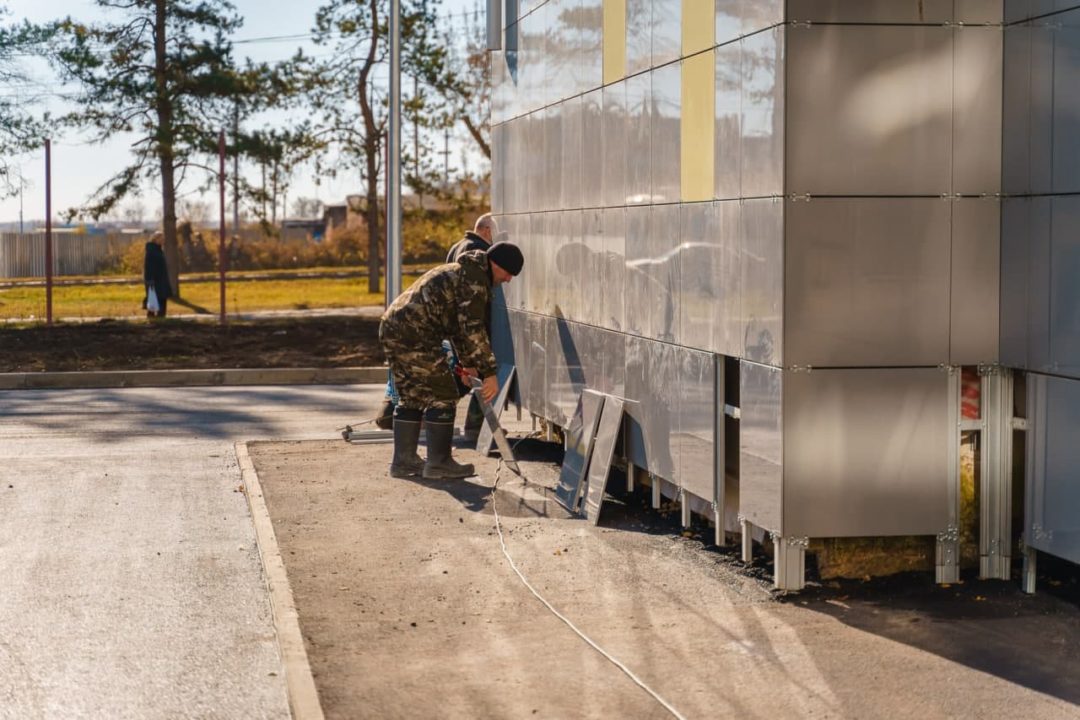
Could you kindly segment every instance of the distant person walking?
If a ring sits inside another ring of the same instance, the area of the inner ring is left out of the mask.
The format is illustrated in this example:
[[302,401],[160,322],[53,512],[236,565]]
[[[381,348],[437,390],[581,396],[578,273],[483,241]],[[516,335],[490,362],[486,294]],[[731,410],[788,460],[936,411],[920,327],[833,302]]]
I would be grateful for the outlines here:
[[143,306],[147,311],[147,318],[157,317],[162,318],[166,316],[167,300],[172,297],[172,293],[163,246],[164,238],[162,232],[155,232],[145,246],[144,267],[144,284],[147,291],[143,301]]

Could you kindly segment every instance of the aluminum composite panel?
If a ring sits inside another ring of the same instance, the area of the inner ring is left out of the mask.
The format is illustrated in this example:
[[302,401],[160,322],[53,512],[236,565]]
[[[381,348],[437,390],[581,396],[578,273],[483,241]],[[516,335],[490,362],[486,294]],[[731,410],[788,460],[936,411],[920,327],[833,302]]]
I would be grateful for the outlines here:
[[948,524],[948,429],[948,374],[940,369],[853,369],[787,373],[784,385],[784,530],[786,535],[824,537],[927,535],[943,532]]
[[1044,453],[1043,457],[1036,457],[1030,479],[1025,540],[1029,546],[1075,562],[1080,562],[1080,489],[1076,469],[1080,463],[1080,446],[1075,442],[1080,430],[1080,382],[1062,378],[1039,376],[1029,376],[1036,388],[1029,401],[1034,404],[1028,420],[1034,418],[1035,426],[1029,431],[1041,436],[1035,444],[1036,452]]
[[830,199],[788,202],[787,280],[785,317],[787,362],[791,365],[821,367],[882,366],[935,366],[949,360],[950,227],[951,204],[938,199]]
[[1001,224],[1001,202],[994,197],[953,201],[950,322],[950,363],[956,365],[995,364],[999,358],[999,327],[1001,252],[1000,232]]
[[953,29],[934,26],[859,26],[815,25],[791,27],[787,39],[789,57],[787,110],[787,188],[790,193],[818,195],[939,195],[951,191],[952,102]]
[[756,526],[775,532],[785,532],[782,522],[783,504],[783,415],[782,399],[783,385],[783,371],[765,366],[743,362],[740,366],[740,384],[741,414],[739,440],[739,506],[741,515]]

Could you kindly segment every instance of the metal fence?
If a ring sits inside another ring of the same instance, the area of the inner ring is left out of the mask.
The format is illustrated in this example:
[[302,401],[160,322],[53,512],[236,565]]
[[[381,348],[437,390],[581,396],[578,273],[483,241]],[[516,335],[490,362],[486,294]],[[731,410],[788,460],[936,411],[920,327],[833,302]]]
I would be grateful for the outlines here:
[[[98,273],[112,258],[138,239],[130,235],[112,234],[98,235],[54,233],[53,271],[55,275],[83,275]],[[45,233],[0,233],[0,277],[6,278],[27,277],[42,277],[45,273]]]

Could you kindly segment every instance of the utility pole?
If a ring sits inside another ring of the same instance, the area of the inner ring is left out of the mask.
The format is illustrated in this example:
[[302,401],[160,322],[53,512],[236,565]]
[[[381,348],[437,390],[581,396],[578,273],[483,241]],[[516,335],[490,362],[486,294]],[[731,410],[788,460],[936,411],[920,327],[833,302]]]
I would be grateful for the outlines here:
[[400,0],[390,0],[389,25],[390,47],[388,168],[387,173],[388,184],[387,211],[387,261],[386,294],[389,303],[399,295],[402,286],[401,269],[402,254],[401,239],[401,228],[402,215],[401,208],[401,35]]
[[[420,113],[418,77],[414,74],[413,79],[413,97],[414,105],[413,128],[413,134],[414,154],[413,163],[414,167],[413,172],[419,189],[420,170],[419,169],[419,117]],[[420,209],[423,210],[423,194],[418,189],[417,194]]]
[[233,128],[234,140],[233,175],[232,179],[233,191],[233,235],[238,237],[240,228],[239,221],[239,125],[240,119],[239,102],[234,103],[234,119]]
[[20,235],[24,234],[24,215],[23,210],[24,188],[25,183],[23,175],[21,171],[21,167],[19,167],[19,231]]

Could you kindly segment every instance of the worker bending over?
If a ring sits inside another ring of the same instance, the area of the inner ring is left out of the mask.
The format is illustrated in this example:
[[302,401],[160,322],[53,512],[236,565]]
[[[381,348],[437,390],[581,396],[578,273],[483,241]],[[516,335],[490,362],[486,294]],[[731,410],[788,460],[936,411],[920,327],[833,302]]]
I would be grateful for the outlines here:
[[[523,256],[517,245],[499,241],[485,251],[464,252],[455,261],[432,269],[398,297],[382,316],[379,336],[399,398],[394,414],[394,453],[389,473],[392,477],[407,478],[422,474],[425,479],[463,478],[475,474],[472,464],[458,464],[451,456],[455,409],[460,396],[441,343],[446,338],[453,342],[465,375],[482,378],[481,395],[490,403],[497,394],[496,364],[485,319],[493,288],[511,280],[523,268]],[[421,420],[425,422],[428,458],[424,463],[417,453]]]

